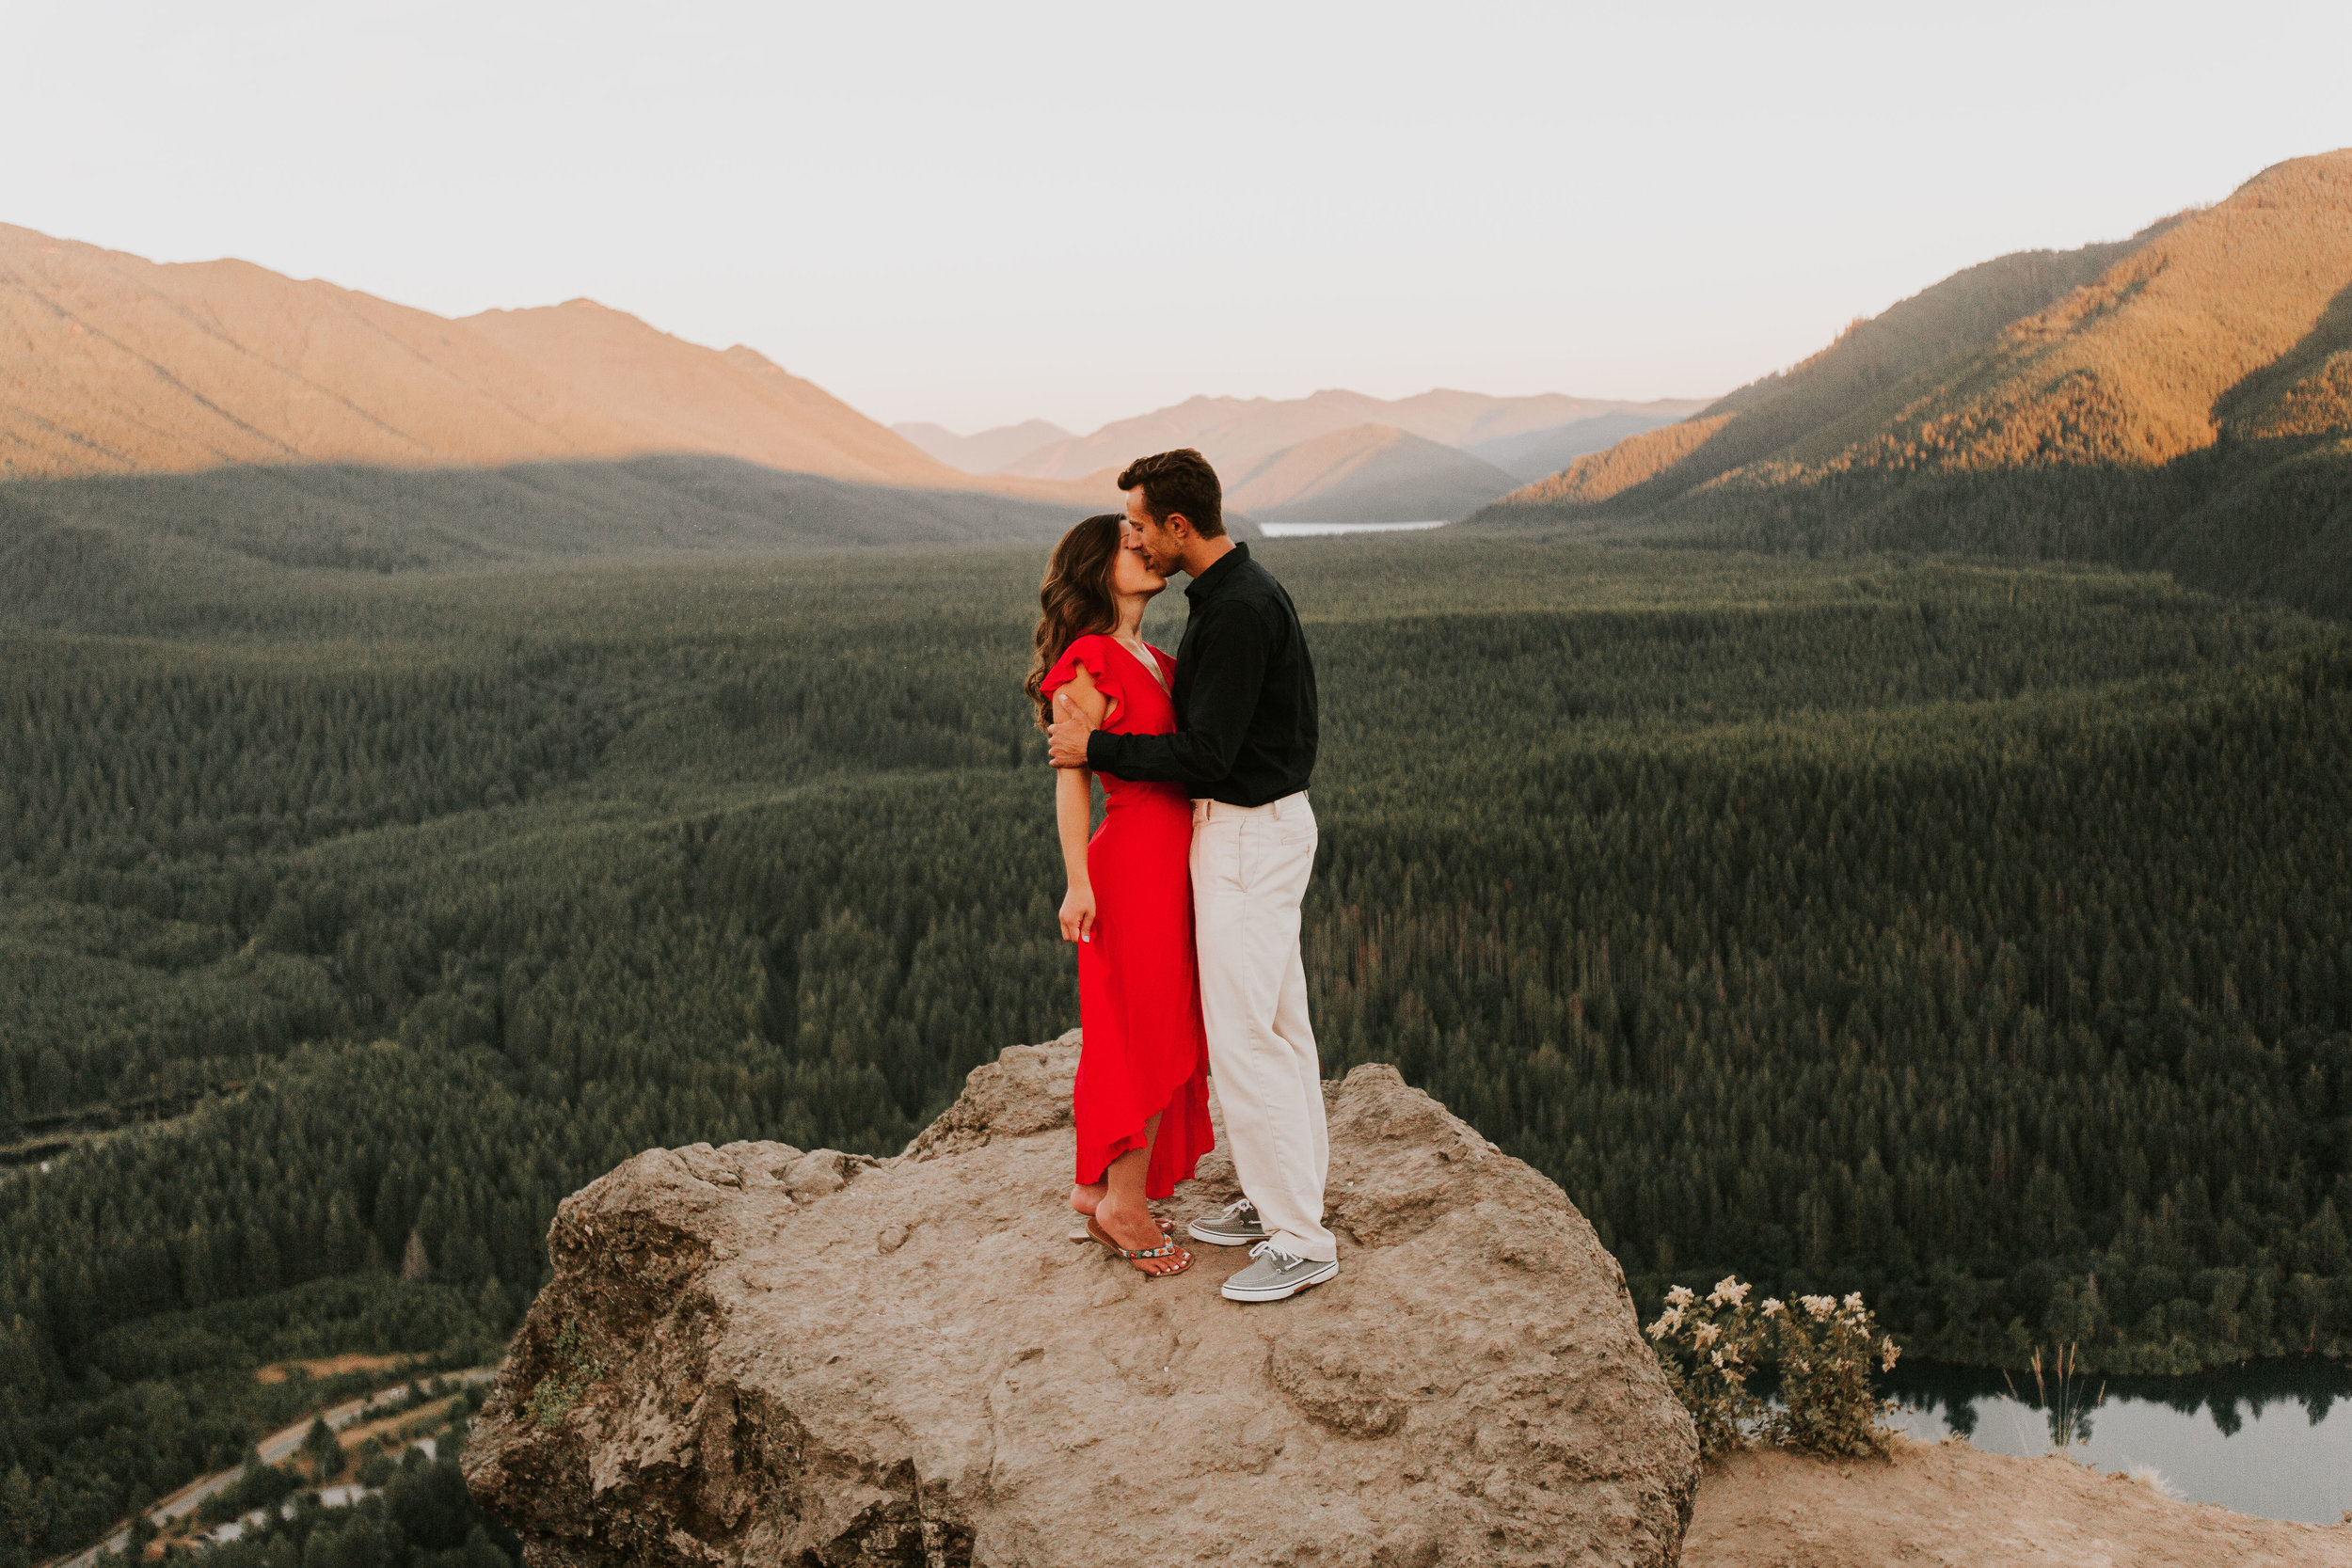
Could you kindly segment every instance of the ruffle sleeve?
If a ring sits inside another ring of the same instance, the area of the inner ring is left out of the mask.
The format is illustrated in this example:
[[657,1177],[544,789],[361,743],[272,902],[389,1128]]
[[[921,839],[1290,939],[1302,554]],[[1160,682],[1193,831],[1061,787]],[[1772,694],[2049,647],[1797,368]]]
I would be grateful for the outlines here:
[[1040,684],[1040,693],[1049,698],[1062,686],[1072,681],[1082,665],[1091,676],[1095,687],[1111,705],[1104,718],[1125,710],[1126,703],[1121,677],[1112,653],[1112,640],[1102,634],[1090,634],[1073,640]]

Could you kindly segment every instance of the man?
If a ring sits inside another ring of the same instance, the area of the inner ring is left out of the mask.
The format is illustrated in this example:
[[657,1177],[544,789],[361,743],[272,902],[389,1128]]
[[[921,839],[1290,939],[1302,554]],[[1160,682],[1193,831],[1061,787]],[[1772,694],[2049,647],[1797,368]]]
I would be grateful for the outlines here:
[[1120,475],[1134,547],[1163,576],[1180,570],[1192,578],[1172,691],[1180,729],[1168,736],[1099,734],[1065,694],[1057,694],[1049,738],[1053,764],[1132,780],[1183,783],[1195,799],[1191,864],[1201,1002],[1212,1072],[1243,1197],[1220,1217],[1190,1226],[1191,1238],[1213,1245],[1252,1244],[1252,1261],[1221,1287],[1225,1297],[1245,1302],[1281,1300],[1337,1275],[1336,1241],[1322,1221],[1328,1158],[1320,1069],[1309,1016],[1299,941],[1300,906],[1314,857],[1318,831],[1305,793],[1317,751],[1317,697],[1312,664],[1293,602],[1278,581],[1224,531],[1219,480],[1199,451],[1186,449],[1138,459]]

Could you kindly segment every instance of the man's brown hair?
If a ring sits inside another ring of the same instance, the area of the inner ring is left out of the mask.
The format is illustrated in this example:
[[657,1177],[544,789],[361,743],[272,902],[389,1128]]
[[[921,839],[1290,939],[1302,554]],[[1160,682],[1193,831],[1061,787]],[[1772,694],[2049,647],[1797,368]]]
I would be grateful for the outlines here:
[[1168,515],[1182,514],[1200,537],[1221,537],[1226,531],[1222,517],[1220,482],[1212,467],[1197,449],[1181,449],[1136,459],[1120,474],[1117,483],[1123,492],[1141,486],[1145,510],[1157,522],[1165,523]]

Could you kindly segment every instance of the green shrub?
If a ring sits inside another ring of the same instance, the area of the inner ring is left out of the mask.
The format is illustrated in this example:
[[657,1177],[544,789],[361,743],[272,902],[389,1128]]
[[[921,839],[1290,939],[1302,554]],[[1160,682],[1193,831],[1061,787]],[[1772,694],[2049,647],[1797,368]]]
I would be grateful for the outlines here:
[[[1877,1399],[1871,1387],[1871,1362],[1891,1371],[1900,1353],[1891,1336],[1880,1336],[1862,1296],[1801,1296],[1794,1309],[1775,1298],[1750,1304],[1751,1286],[1728,1275],[1702,1301],[1685,1286],[1669,1291],[1664,1311],[1646,1328],[1670,1386],[1692,1416],[1704,1458],[1713,1459],[1755,1441],[1829,1457],[1884,1456],[1890,1433],[1880,1418],[1893,1404]],[[1750,1382],[1766,1363],[1778,1369],[1781,1402],[1777,1409],[1750,1389]]]
[[345,1456],[339,1438],[323,1418],[314,1418],[300,1446],[299,1453],[312,1463],[312,1479],[323,1485],[341,1474],[345,1465]]
[[539,1428],[553,1431],[594,1382],[605,1375],[606,1368],[582,1348],[577,1320],[567,1320],[553,1347],[554,1368],[535,1385],[525,1407]]
[[356,1477],[364,1487],[382,1488],[399,1470],[393,1458],[380,1450],[360,1460]]

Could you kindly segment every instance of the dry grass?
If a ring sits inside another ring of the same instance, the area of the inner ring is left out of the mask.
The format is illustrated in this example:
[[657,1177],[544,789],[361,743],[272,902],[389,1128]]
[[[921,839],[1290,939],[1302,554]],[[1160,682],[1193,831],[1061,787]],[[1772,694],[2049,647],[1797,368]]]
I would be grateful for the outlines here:
[[403,1441],[446,1424],[451,1413],[464,1397],[461,1392],[405,1409],[363,1424],[354,1424],[339,1431],[336,1435],[348,1454],[372,1436],[384,1436],[388,1448],[395,1446],[394,1436]]
[[357,1371],[392,1370],[405,1367],[410,1358],[397,1355],[367,1354],[354,1353],[330,1357],[276,1363],[257,1368],[254,1380],[264,1385],[285,1382],[297,1367],[313,1380]]

